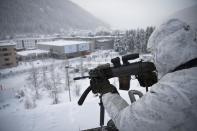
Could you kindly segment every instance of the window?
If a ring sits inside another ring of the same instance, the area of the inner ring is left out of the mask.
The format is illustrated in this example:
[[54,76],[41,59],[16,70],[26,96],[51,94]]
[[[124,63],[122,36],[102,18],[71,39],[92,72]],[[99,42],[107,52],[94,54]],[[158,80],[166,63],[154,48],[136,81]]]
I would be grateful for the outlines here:
[[12,63],[7,63],[4,65],[8,66],[12,65]]
[[4,53],[4,56],[10,56],[12,54],[10,53]]
[[9,61],[9,58],[6,58],[3,60],[8,61]]
[[7,51],[8,49],[7,48],[3,48],[2,51]]

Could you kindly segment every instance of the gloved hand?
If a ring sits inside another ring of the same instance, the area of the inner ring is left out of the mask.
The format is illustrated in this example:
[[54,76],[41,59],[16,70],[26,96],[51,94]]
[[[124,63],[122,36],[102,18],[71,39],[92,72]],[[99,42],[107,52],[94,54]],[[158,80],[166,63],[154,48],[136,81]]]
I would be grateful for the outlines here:
[[158,79],[157,78],[157,74],[154,72],[145,72],[147,73],[143,73],[142,75],[137,76],[137,78],[140,84],[140,86],[145,87],[149,87],[156,83],[157,83]]
[[92,89],[92,91],[94,94],[99,93],[102,95],[110,92],[113,93],[118,93],[118,92],[115,86],[111,85],[109,81],[108,80],[98,79],[93,79],[90,81],[90,85]]

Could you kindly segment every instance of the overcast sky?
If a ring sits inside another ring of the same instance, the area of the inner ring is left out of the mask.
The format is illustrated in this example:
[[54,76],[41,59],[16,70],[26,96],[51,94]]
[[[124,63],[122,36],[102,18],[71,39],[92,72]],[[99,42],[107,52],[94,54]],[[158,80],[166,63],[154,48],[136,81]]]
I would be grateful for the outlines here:
[[117,29],[121,29],[136,28],[141,27],[143,28],[150,25],[158,25],[163,19],[177,11],[193,5],[197,3],[197,0],[70,0],[76,3],[91,13],[95,16],[111,25],[111,27]]

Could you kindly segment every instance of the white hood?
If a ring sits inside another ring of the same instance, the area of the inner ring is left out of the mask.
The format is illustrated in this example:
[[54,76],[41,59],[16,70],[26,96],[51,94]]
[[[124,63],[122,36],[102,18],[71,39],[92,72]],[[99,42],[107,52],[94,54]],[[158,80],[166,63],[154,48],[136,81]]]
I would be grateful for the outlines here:
[[148,42],[147,48],[151,51],[154,57],[154,62],[158,71],[159,75],[159,79],[161,77],[178,66],[192,59],[197,57],[197,42],[195,39],[196,35],[194,31],[190,26],[183,22],[177,19],[171,19],[164,23],[158,28],[154,31],[150,38]]

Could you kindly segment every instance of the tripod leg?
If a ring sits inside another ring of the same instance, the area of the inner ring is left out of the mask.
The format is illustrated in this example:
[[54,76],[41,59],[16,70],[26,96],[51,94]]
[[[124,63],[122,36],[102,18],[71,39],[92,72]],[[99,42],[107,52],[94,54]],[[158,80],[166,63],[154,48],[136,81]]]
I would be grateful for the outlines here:
[[99,96],[100,100],[100,104],[99,102],[100,108],[100,125],[102,129],[104,124],[104,119],[105,111],[102,100],[102,97],[101,99],[102,96]]

